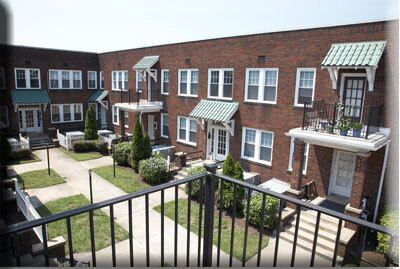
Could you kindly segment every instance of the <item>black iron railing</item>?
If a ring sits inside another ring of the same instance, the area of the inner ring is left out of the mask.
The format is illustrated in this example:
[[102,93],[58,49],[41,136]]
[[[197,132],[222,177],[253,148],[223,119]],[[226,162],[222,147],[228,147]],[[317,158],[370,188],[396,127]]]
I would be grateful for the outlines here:
[[339,134],[344,129],[348,129],[348,135],[357,136],[357,129],[359,129],[358,136],[367,139],[369,135],[378,132],[382,121],[382,117],[383,105],[369,106],[361,106],[349,105],[338,103],[326,103],[323,101],[308,101],[304,103],[302,130],[312,130],[334,134],[335,133]]
[[[175,188],[175,203],[174,252],[173,256],[174,266],[178,266],[178,238],[183,235],[178,235],[178,185],[188,184],[188,202],[187,225],[186,266],[189,266],[190,247],[191,203],[191,195],[192,185],[194,181],[200,180],[200,196],[197,256],[197,266],[211,266],[213,257],[214,215],[215,205],[214,201],[216,181],[232,183],[234,187],[231,235],[229,258],[229,266],[232,266],[233,257],[236,202],[237,198],[237,188],[242,187],[252,192],[261,193],[263,197],[261,223],[263,223],[266,204],[265,199],[267,195],[280,199],[277,222],[280,223],[284,202],[289,202],[296,205],[298,217],[296,222],[291,261],[291,265],[295,265],[296,245],[298,235],[300,215],[303,209],[313,210],[317,212],[317,217],[310,266],[314,266],[318,233],[320,225],[321,214],[329,215],[339,220],[334,251],[332,257],[332,266],[336,265],[341,229],[344,221],[357,225],[361,231],[360,247],[358,254],[358,267],[360,263],[367,229],[390,235],[390,244],[386,263],[387,267],[391,259],[393,242],[398,236],[398,232],[384,227],[297,199],[255,186],[251,184],[222,175],[216,173],[217,166],[215,164],[205,166],[208,172],[180,180],[167,183],[126,195],[45,217],[32,221],[27,221],[8,226],[0,235],[2,240],[6,237],[12,237],[14,250],[17,266],[21,266],[21,259],[19,249],[18,233],[42,225],[44,236],[46,231],[46,224],[65,219],[67,226],[69,255],[70,265],[74,267],[73,237],[71,231],[71,217],[80,214],[89,214],[90,224],[91,251],[92,265],[96,267],[96,258],[93,214],[94,210],[109,207],[110,215],[110,227],[112,250],[112,265],[117,266],[114,229],[114,205],[127,202],[129,214],[129,242],[130,266],[134,266],[133,251],[133,236],[134,232],[132,224],[132,200],[145,196],[145,238],[146,266],[151,266],[150,254],[149,223],[149,194],[160,193],[161,197],[161,220],[160,224],[161,234],[161,266],[165,266],[165,252],[164,215],[164,206],[165,200],[164,191],[169,188]],[[222,199],[220,199],[218,230],[217,237],[217,246],[216,265],[220,267],[221,247],[221,237]],[[246,217],[242,266],[246,265],[247,238],[249,222],[247,213]],[[275,243],[273,265],[277,265],[280,231],[278,224]],[[257,261],[256,265],[260,267],[263,231],[263,224],[260,228]],[[49,266],[49,257],[46,236],[43,237],[44,254],[46,265]],[[246,211],[248,212],[252,195],[248,195]],[[224,193],[224,184],[221,184],[220,192],[221,198]],[[204,225],[202,228],[203,216],[203,205],[204,207]],[[203,236],[203,247],[201,240]]]

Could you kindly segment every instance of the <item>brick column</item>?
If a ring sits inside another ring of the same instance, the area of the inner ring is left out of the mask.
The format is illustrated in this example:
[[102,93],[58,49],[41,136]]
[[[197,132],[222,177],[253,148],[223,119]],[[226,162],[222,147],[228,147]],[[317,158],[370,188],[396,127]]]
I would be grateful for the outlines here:
[[291,189],[296,190],[300,190],[302,186],[303,168],[304,159],[305,143],[302,141],[295,140],[294,143],[295,144],[294,149],[292,167],[292,172]]

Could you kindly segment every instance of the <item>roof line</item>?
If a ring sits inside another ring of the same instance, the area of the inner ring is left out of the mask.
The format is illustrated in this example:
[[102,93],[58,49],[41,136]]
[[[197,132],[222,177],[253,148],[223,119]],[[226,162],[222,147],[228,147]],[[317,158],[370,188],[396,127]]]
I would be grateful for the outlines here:
[[0,46],[5,46],[21,48],[35,49],[42,50],[62,51],[69,52],[81,53],[92,54],[98,54],[100,53],[94,52],[85,51],[75,50],[64,49],[48,48],[44,47],[30,46],[23,45],[7,44],[0,44]]

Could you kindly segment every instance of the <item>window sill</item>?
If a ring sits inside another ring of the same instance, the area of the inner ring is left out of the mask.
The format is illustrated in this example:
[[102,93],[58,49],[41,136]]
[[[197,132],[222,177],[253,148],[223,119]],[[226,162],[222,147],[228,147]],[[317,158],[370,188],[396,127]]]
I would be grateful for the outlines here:
[[83,122],[83,120],[78,120],[76,121],[64,121],[60,122],[62,121],[58,122],[51,122],[51,124],[61,124],[70,123]]
[[268,163],[254,160],[241,156],[240,158],[243,160],[247,161],[254,164],[262,166],[268,168],[272,168],[272,163]]
[[17,87],[14,89],[19,90],[41,90],[41,88],[19,88]]
[[207,96],[207,99],[216,100],[231,101],[234,99],[232,98],[217,97],[211,96]]
[[263,102],[251,101],[245,100],[243,103],[247,105],[265,106],[273,107],[277,107],[277,103],[271,103]]
[[[121,92],[121,89],[113,89],[110,91]],[[128,90],[122,90],[122,92],[128,92]]]
[[168,136],[160,135],[161,138],[169,139],[169,137]]
[[191,147],[196,148],[197,146],[197,144],[188,142],[187,141],[177,140],[176,139],[177,143],[182,144],[182,145]]
[[179,95],[178,93],[178,97],[185,98],[197,99],[199,97],[196,95]]
[[66,91],[76,90],[80,91],[84,89],[82,88],[49,88],[49,91],[53,91],[68,90]]
[[303,109],[304,109],[304,105],[293,105],[294,110],[295,109],[300,109],[298,110]]
[[168,96],[170,94],[168,93],[161,93],[161,95]]

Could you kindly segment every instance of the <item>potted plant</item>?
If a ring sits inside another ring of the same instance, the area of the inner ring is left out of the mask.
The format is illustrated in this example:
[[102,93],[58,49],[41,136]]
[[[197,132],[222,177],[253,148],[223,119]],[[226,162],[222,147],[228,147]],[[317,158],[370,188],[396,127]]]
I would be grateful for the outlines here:
[[[340,116],[338,122],[337,127],[340,131],[340,135],[345,136],[347,136],[348,130],[350,130],[351,126],[351,123],[350,118],[345,116],[345,106],[342,104],[339,105],[340,109]],[[349,109],[350,111],[350,106]]]
[[360,137],[361,133],[361,129],[362,130],[364,126],[362,122],[353,122],[351,128],[352,126],[353,132],[353,137]]

